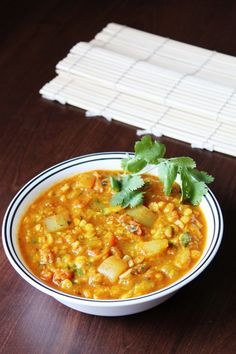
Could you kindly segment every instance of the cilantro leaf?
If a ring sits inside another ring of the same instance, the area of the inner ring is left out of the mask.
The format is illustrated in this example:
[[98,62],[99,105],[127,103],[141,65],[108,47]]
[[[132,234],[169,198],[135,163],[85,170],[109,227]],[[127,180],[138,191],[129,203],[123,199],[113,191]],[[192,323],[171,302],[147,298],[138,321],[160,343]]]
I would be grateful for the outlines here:
[[114,192],[117,192],[112,196],[111,205],[120,205],[124,208],[129,207],[127,206],[133,207],[143,203],[143,201],[145,190],[145,183],[139,172],[143,170],[148,164],[158,166],[159,177],[162,182],[165,195],[170,195],[173,184],[178,176],[180,177],[180,183],[182,198],[183,201],[187,201],[195,205],[200,204],[202,198],[208,191],[206,184],[210,183],[215,179],[203,171],[197,171],[195,161],[189,157],[177,157],[166,159],[164,157],[166,150],[164,145],[157,141],[153,141],[149,135],[143,137],[140,141],[136,142],[134,147],[135,153],[135,157],[130,157],[129,155],[121,161],[122,168],[130,173],[122,176],[110,178],[111,186]]
[[190,171],[191,175],[198,181],[201,181],[207,183],[207,184],[213,182],[214,180],[214,176],[213,178],[210,174],[209,176],[205,171],[199,171],[196,169],[194,169]]
[[134,191],[130,197],[130,199],[129,204],[131,208],[135,207],[143,203],[143,192],[141,192],[135,191],[135,193]]
[[132,158],[128,157],[130,158],[126,158],[121,161],[121,165],[123,169],[132,173],[136,173],[142,170],[147,164],[147,162],[145,160],[136,158],[137,157]]
[[124,208],[130,206],[131,208],[140,204],[143,202],[143,194],[145,194],[139,190],[144,186],[145,183],[141,176],[137,175],[131,176],[133,175],[126,175],[122,177],[120,181],[117,181],[121,184],[119,184],[120,188],[118,192],[112,196],[111,203],[112,206],[120,205]]
[[151,164],[157,164],[159,159],[163,157],[165,154],[166,150],[165,145],[160,143],[161,142],[155,141],[153,142],[150,136],[146,134],[141,140],[141,141],[136,142],[135,145],[134,149],[135,151],[135,155],[138,159],[142,159]]
[[121,204],[122,207],[125,208],[129,206],[131,197],[132,197],[132,193],[134,192],[128,191],[128,192],[124,190],[123,193],[123,200]]
[[145,183],[141,176],[137,175],[133,176],[131,175],[127,175],[123,177],[122,182],[122,188],[127,191],[133,191],[138,189],[142,187],[144,184]]
[[143,192],[136,191],[132,191],[128,192],[123,191],[113,195],[113,196],[111,200],[111,205],[113,206],[120,205],[124,208],[128,207],[129,206],[132,208],[137,206],[143,202]]
[[203,196],[207,194],[207,188],[206,184],[202,181],[195,181],[192,179],[191,170],[187,169],[183,169],[180,174],[181,178],[182,188],[182,199],[185,200],[189,201],[191,204],[195,205],[199,205],[201,201]]
[[192,191],[192,185],[193,185],[192,181],[191,176],[186,168],[182,168],[181,173],[180,171],[181,184],[182,196],[182,200],[189,200],[191,199]]
[[172,186],[177,176],[178,168],[175,164],[171,164],[167,162],[162,162],[158,167],[159,177],[162,182],[163,182],[164,186],[164,192],[167,196],[170,195]]
[[203,196],[207,194],[207,187],[205,183],[203,182],[193,182],[192,187],[191,199],[190,197],[189,200],[193,205],[199,205],[201,201]]
[[111,187],[113,191],[119,192],[121,188],[121,182],[113,176],[111,176],[110,179]]
[[172,158],[168,159],[169,162],[177,166],[178,166],[179,171],[182,168],[190,168],[192,169],[196,167],[196,163],[195,162],[192,158],[188,157],[174,157],[176,158]]
[[128,171],[128,166],[129,162],[133,160],[133,158],[131,158],[128,154],[127,157],[122,159],[121,162],[121,166],[123,170]]
[[110,202],[112,206],[122,205],[125,198],[125,194],[122,190],[121,192],[119,192],[113,195],[111,199],[111,202]]

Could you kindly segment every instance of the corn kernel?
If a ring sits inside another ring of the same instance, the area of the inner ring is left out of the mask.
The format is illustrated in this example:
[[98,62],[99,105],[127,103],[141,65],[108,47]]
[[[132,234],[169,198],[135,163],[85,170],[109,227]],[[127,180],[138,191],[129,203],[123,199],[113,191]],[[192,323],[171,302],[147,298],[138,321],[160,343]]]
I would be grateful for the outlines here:
[[201,253],[200,251],[196,250],[191,250],[191,258],[195,260],[196,260],[200,257]]
[[180,220],[185,224],[187,224],[188,223],[190,219],[189,216],[183,216],[183,218],[182,216]]
[[70,289],[72,286],[72,282],[68,279],[66,279],[62,281],[61,284],[62,289]]
[[92,292],[90,290],[86,289],[83,291],[83,293],[84,297],[88,298],[92,298]]
[[168,213],[174,210],[174,204],[172,203],[168,203],[164,209],[164,211],[163,209],[164,213]]
[[71,255],[69,254],[67,254],[62,257],[62,261],[66,264],[68,264],[71,260]]
[[200,229],[204,226],[197,220],[196,220],[196,224],[199,229]]
[[41,225],[40,224],[36,224],[35,226],[35,230],[38,231],[42,230],[41,229]]
[[137,264],[139,264],[143,262],[144,260],[144,256],[138,256],[134,259],[134,263]]
[[71,244],[72,248],[72,250],[74,250],[78,248],[80,243],[79,242],[78,240],[76,241]]
[[69,186],[67,183],[61,187],[60,190],[63,192],[67,191],[70,187]]
[[53,243],[53,238],[51,234],[48,234],[47,237],[47,244],[50,245]]
[[165,230],[164,233],[167,238],[171,238],[172,237],[173,229],[170,225],[168,225]]
[[158,212],[159,210],[159,208],[158,203],[154,202],[153,202],[149,204],[149,209],[155,212]]
[[128,255],[124,255],[124,257],[122,259],[127,262],[132,258]]
[[162,281],[164,276],[163,275],[163,274],[159,272],[155,274],[155,279],[158,281]]
[[84,219],[80,221],[80,227],[85,227],[86,223],[87,225],[86,219],[85,221]]
[[84,256],[77,256],[74,261],[75,265],[79,268],[81,268],[86,262],[86,257]]
[[167,218],[168,221],[170,222],[174,222],[178,219],[179,215],[178,215],[177,211],[172,211],[172,213],[170,213],[170,214]]
[[184,225],[182,221],[181,220],[177,220],[176,219],[175,224],[181,228],[182,230],[184,227]]
[[186,208],[183,212],[183,215],[188,216],[190,216],[192,214],[192,210],[190,208]]
[[158,204],[158,208],[161,209],[163,209],[164,205],[165,207],[165,202],[161,201],[156,204]]
[[128,262],[128,266],[131,267],[135,266],[134,265],[134,263],[132,259],[131,258]]

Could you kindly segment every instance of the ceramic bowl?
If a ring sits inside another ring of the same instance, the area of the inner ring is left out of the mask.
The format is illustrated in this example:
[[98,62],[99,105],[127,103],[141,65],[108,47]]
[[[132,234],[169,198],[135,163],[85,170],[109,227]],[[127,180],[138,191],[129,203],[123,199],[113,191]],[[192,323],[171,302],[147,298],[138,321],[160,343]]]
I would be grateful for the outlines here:
[[218,203],[213,193],[209,190],[208,194],[202,200],[201,207],[205,215],[207,222],[207,239],[205,249],[202,256],[194,267],[184,276],[177,281],[162,289],[139,297],[120,300],[97,300],[78,297],[67,294],[53,288],[44,283],[29,270],[22,257],[19,248],[17,240],[17,230],[22,216],[29,205],[44,191],[59,181],[76,174],[82,172],[95,169],[120,169],[120,162],[126,153],[114,152],[109,153],[100,153],[74,158],[58,164],[41,173],[31,180],[19,191],[10,204],[6,212],[3,223],[2,231],[3,243],[5,252],[10,262],[17,272],[30,284],[44,293],[54,298],[65,305],[76,310],[90,314],[106,316],[118,316],[127,315],[140,312],[151,308],[163,302],[169,298],[177,291],[197,277],[209,264],[215,256],[221,242],[223,231],[223,223],[222,214]]

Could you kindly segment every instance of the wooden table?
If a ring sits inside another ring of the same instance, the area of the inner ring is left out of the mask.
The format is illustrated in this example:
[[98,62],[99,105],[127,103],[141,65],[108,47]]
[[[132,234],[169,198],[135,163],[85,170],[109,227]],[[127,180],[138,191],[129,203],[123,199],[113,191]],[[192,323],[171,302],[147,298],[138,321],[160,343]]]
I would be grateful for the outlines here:
[[[85,119],[84,111],[42,99],[38,93],[40,88],[55,75],[54,70],[56,63],[65,56],[70,48],[79,41],[89,41],[103,26],[112,21],[232,55],[236,55],[235,24],[236,2],[216,0],[148,1],[124,1],[120,0],[100,1],[71,1],[47,0],[47,2],[22,0],[18,2],[3,0],[0,6],[1,25],[0,34],[0,69],[1,73],[0,116],[1,137],[0,144],[1,159],[0,176],[0,213],[1,219],[13,195],[33,176],[52,165],[69,158],[88,153],[104,151],[131,150],[136,138],[136,129],[116,122],[108,123],[103,118]],[[167,302],[147,312],[126,317],[114,318],[97,317],[73,311],[30,286],[13,269],[6,258],[1,245],[0,342],[0,352],[5,354],[74,353],[92,354],[139,353],[213,353],[225,354],[236,353],[235,259],[236,241],[235,223],[236,213],[236,162],[234,158],[226,155],[193,149],[187,144],[163,137],[169,156],[179,155],[189,155],[197,161],[199,169],[205,169],[216,177],[212,188],[223,210],[225,225],[224,239],[216,258],[204,273]]]

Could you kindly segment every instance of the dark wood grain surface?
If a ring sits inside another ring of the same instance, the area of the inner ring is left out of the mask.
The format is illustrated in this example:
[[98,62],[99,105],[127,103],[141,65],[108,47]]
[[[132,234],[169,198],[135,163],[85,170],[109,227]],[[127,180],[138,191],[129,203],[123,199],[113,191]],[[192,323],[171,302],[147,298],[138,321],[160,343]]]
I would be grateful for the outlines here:
[[[25,1],[1,0],[0,5],[0,157],[0,215],[1,219],[14,194],[31,178],[41,171],[56,163],[82,154],[103,151],[131,150],[137,137],[135,128],[117,123],[108,123],[103,118],[85,119],[84,111],[41,99],[38,90],[54,76],[55,65],[77,41],[89,40],[106,24],[113,21],[189,43],[236,56],[236,1],[218,0],[180,0],[130,1],[126,0],[94,1],[83,0],[67,1],[63,0]],[[236,353],[235,255],[236,249],[236,159],[226,155],[193,149],[187,144],[163,137],[169,155],[190,155],[197,161],[199,168],[208,170],[216,178],[212,188],[222,207],[225,223],[224,238],[218,254],[203,274],[165,303],[147,312],[126,317],[113,318],[97,317],[73,311],[32,287],[17,274],[6,259],[1,244],[0,255],[1,274],[0,279],[0,352],[6,354],[71,353],[95,354],[148,353],[220,353]]]

